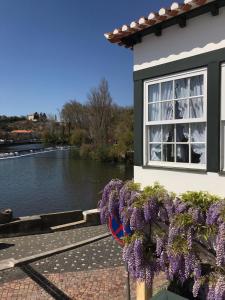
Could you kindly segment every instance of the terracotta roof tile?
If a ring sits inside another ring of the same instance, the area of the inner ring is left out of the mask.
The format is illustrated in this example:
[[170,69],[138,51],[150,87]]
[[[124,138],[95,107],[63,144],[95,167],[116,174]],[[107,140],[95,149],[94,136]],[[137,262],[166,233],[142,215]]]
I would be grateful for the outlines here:
[[111,32],[104,34],[106,39],[113,43],[119,44],[119,45],[132,48],[132,45],[128,45],[124,43],[123,39],[141,31],[151,27],[157,24],[163,23],[165,21],[177,16],[177,15],[181,15],[189,11],[214,1],[216,0],[183,0],[183,3],[181,4],[177,2],[173,2],[169,8],[162,8],[157,12],[150,12],[147,17],[141,17],[138,21],[134,21],[129,24],[131,25],[124,25],[119,28],[117,28]]

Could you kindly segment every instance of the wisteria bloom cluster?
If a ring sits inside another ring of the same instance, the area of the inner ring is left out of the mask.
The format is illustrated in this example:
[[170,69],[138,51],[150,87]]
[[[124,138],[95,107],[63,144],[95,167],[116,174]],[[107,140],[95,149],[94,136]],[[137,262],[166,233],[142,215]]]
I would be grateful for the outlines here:
[[[110,181],[105,187],[102,194],[102,198],[99,203],[101,219],[102,223],[107,223],[110,216],[119,218],[125,228],[131,226],[132,234],[124,238],[123,257],[124,261],[128,264],[129,271],[136,280],[145,281],[151,288],[154,276],[161,272],[165,272],[169,281],[177,280],[184,285],[188,280],[193,282],[192,292],[194,297],[211,300],[225,300],[225,200],[204,192],[188,192],[182,195],[178,198],[175,194],[170,194],[161,186],[157,183],[142,190],[140,189],[140,185],[133,182],[123,182],[120,180],[116,179]],[[208,255],[202,255],[201,248],[207,251]]]

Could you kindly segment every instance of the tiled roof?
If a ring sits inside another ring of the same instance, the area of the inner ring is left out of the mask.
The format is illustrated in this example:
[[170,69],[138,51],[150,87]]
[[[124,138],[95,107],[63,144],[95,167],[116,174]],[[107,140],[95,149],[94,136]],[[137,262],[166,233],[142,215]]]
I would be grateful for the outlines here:
[[[122,27],[114,29],[112,32],[106,33],[104,34],[107,40],[111,42],[131,49],[134,43],[129,43],[127,42],[129,38],[132,39],[132,37],[138,34],[143,32],[152,27],[154,27],[157,31],[157,24],[158,27],[167,21],[176,17],[184,15],[191,11],[211,3],[216,4],[220,2],[217,0],[184,0],[183,3],[174,2],[169,8],[162,8],[157,12],[150,12],[148,16],[142,17],[138,20],[131,22],[130,25],[123,25]],[[156,35],[160,35],[161,33],[154,32]],[[182,22],[179,26],[184,27],[182,26]]]

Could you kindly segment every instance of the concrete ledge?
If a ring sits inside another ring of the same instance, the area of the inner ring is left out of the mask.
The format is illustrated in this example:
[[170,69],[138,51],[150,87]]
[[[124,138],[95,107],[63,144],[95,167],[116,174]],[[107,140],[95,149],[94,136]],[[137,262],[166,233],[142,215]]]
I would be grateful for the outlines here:
[[67,230],[84,227],[91,226],[96,226],[101,225],[100,218],[100,214],[99,209],[93,209],[91,210],[83,211],[83,220],[75,222],[65,224],[51,227],[51,230],[55,232],[56,231],[62,231]]
[[100,219],[100,213],[99,209],[91,209],[93,210],[88,210],[83,212],[83,217],[88,227],[89,226],[96,226],[101,224]]
[[70,223],[79,221],[83,219],[83,215],[81,210],[77,210],[75,211],[68,211],[57,213],[44,214],[40,215],[41,218],[44,226],[48,227],[61,225],[66,223]]
[[51,232],[51,227],[61,225],[66,223],[75,222],[83,220],[83,214],[81,210],[77,210],[75,211],[70,211],[54,213],[39,215],[23,217],[19,218],[16,220],[6,224],[0,224],[0,238],[35,234]]

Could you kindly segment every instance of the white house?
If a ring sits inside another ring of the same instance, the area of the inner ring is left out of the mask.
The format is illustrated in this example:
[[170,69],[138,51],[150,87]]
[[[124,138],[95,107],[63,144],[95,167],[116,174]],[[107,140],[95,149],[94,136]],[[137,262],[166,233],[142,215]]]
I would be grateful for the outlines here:
[[34,114],[29,114],[28,116],[27,114],[27,119],[31,121],[36,121]]
[[189,190],[203,190],[220,195],[225,196],[225,165],[224,161],[225,151],[225,0],[185,0],[183,4],[174,3],[168,8],[162,8],[158,11],[129,24],[104,35],[109,41],[133,50],[134,56],[134,98],[135,120],[135,153],[134,180],[145,186],[157,181],[164,185],[168,190],[179,193]]

